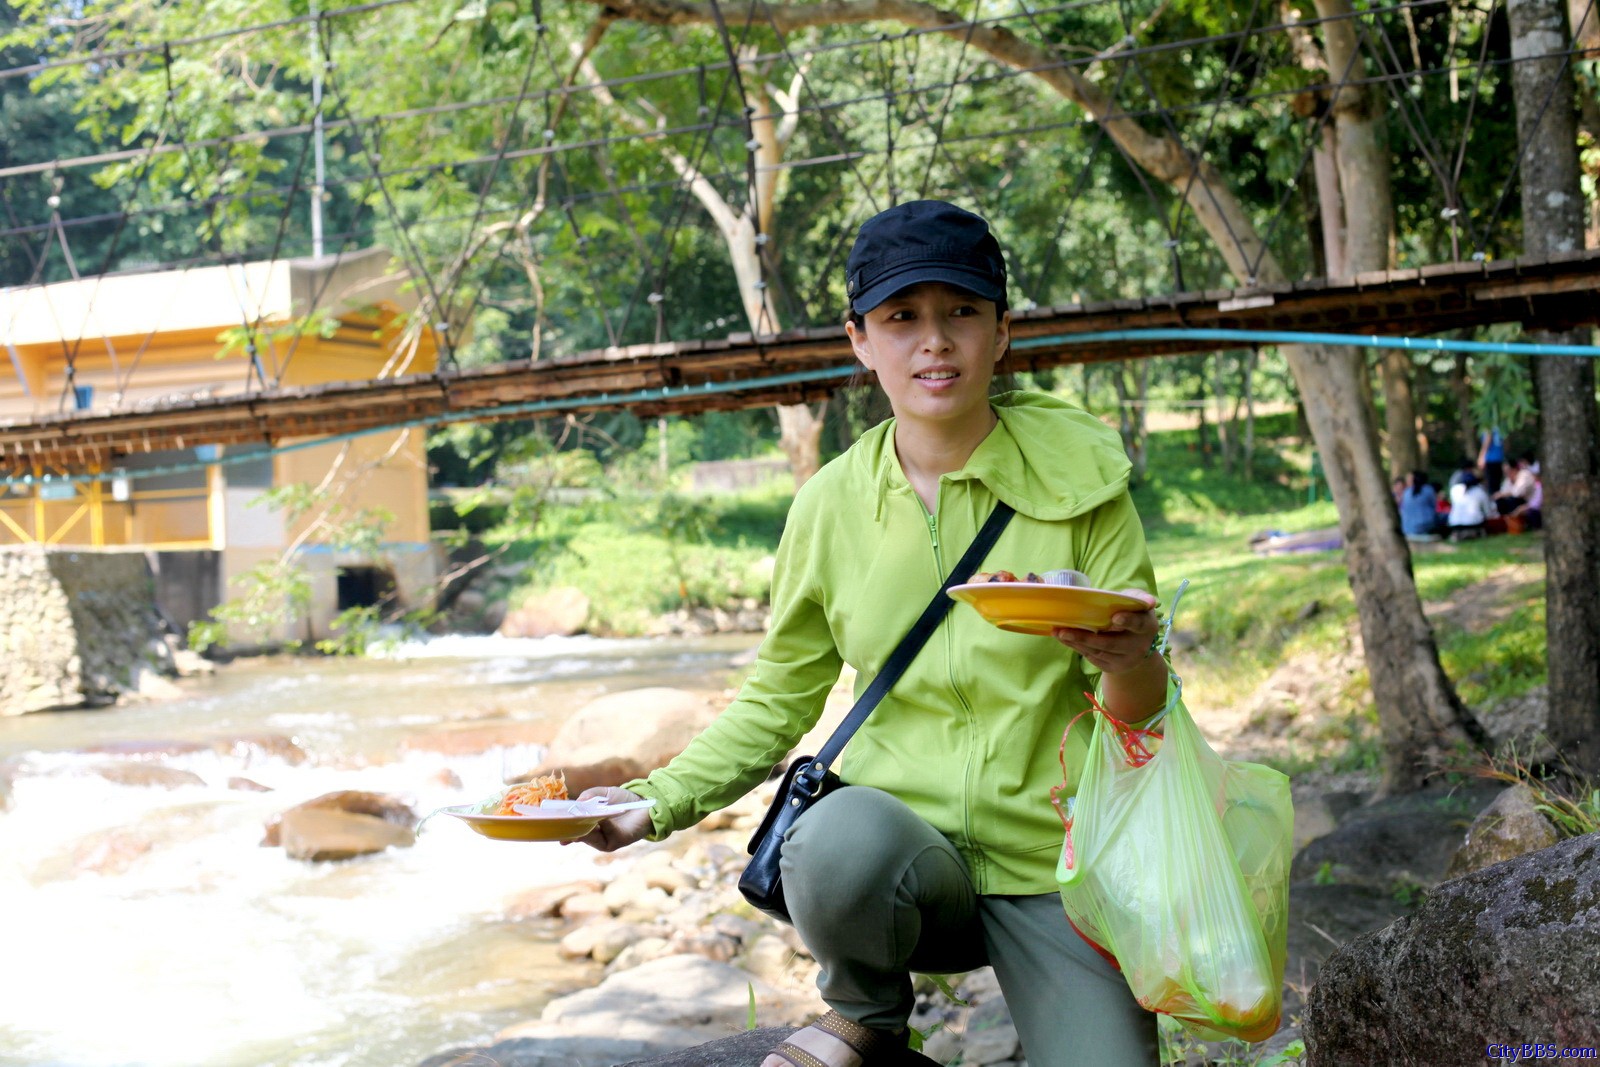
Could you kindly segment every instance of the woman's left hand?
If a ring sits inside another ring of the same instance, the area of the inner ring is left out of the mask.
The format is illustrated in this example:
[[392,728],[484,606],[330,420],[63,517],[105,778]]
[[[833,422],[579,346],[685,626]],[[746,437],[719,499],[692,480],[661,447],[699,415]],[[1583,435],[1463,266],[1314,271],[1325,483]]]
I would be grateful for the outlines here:
[[1096,632],[1083,629],[1060,627],[1054,629],[1051,634],[1065,646],[1077,652],[1106,675],[1121,674],[1139,667],[1147,660],[1161,625],[1155,610],[1159,602],[1151,595],[1138,589],[1122,589],[1121,594],[1138,599],[1149,606],[1143,611],[1118,611],[1111,619],[1113,629]]

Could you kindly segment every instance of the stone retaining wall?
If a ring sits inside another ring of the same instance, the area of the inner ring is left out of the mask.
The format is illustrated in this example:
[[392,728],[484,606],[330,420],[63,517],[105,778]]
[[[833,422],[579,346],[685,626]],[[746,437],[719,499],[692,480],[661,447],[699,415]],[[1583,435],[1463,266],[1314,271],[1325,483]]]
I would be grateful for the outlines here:
[[0,711],[0,715],[113,702],[122,693],[137,689],[141,672],[175,673],[155,605],[153,573],[143,552],[135,550],[47,550],[38,546],[0,548]]

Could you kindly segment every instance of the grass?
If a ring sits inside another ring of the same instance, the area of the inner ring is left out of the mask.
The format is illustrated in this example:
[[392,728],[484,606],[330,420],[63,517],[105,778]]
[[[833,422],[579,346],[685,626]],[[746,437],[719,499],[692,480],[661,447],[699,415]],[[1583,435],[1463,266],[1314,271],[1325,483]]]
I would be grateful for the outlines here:
[[674,499],[671,508],[658,499],[625,496],[545,509],[537,540],[516,545],[507,558],[527,565],[529,580],[511,596],[513,607],[540,591],[561,585],[581,589],[591,600],[590,628],[596,633],[629,637],[647,632],[655,617],[685,607],[737,608],[751,602],[764,604],[770,596],[770,557],[775,551],[793,493],[775,486],[732,494]]

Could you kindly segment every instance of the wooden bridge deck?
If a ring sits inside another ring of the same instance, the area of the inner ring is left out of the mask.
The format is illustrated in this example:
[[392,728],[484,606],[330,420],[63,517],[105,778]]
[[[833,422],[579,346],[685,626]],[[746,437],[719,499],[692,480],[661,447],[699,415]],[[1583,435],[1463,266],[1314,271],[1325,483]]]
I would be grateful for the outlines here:
[[[125,410],[60,414],[0,426],[0,467],[9,475],[110,469],[121,456],[207,444],[273,443],[410,424],[489,420],[627,407],[645,416],[801,402],[822,398],[846,382],[844,373],[854,362],[842,326],[756,336],[735,334],[724,339],[629,346],[534,362],[522,361],[472,369],[178,402]],[[1592,250],[1548,259],[1446,264],[1413,270],[1372,273],[1333,283],[1315,280],[1275,287],[1185,293],[1100,303],[1039,308],[1013,315],[1013,337],[1029,344],[1015,354],[1019,369],[1238,348],[1239,343],[1202,340],[1072,342],[1075,335],[1145,328],[1199,328],[1418,336],[1495,323],[1517,322],[1530,331],[1600,324],[1600,252]]]

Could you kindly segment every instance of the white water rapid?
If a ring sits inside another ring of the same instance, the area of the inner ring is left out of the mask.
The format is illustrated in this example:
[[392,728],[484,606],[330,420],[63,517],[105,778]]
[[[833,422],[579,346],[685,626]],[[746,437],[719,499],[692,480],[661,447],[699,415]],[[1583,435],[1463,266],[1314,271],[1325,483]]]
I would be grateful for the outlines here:
[[[302,864],[259,844],[265,820],[288,807],[334,789],[356,789],[398,794],[420,813],[493,794],[506,775],[533,766],[542,754],[538,745],[516,745],[463,756],[430,749],[425,738],[452,726],[549,720],[550,729],[597,694],[651,684],[720,690],[755,637],[686,641],[438,639],[376,660],[277,659],[232,663],[212,678],[186,681],[182,698],[94,711],[42,713],[0,721],[0,773],[10,761],[10,808],[0,811],[0,1065],[7,1067],[408,1067],[447,1047],[486,1040],[501,1026],[534,1016],[551,996],[598,980],[594,970],[558,959],[549,925],[507,918],[507,903],[529,888],[608,874],[598,855],[583,847],[489,841],[444,816],[429,822],[414,846],[337,864]],[[129,758],[130,743],[167,746],[159,762],[200,778],[174,788],[120,784],[88,769],[113,758],[124,765],[155,761]],[[255,733],[291,736],[310,757],[298,766],[246,746],[226,754],[182,744]],[[271,792],[229,787],[245,777]]]

